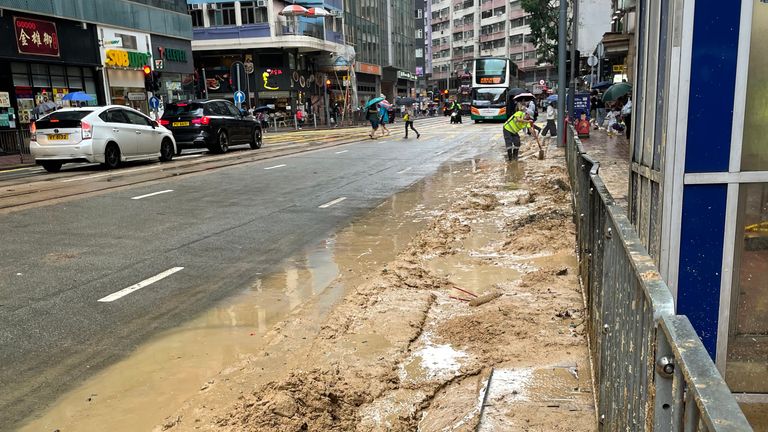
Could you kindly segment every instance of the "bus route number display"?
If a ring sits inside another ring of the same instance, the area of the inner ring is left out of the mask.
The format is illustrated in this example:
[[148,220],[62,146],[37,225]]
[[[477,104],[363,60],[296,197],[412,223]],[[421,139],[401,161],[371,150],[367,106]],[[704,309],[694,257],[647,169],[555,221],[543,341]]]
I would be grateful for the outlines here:
[[479,83],[482,84],[499,84],[503,81],[501,77],[480,77],[479,79]]

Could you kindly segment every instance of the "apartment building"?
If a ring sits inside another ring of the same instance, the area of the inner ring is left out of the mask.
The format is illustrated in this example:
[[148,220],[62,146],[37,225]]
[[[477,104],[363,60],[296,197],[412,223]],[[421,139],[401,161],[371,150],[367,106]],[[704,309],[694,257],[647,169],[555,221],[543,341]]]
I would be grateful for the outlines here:
[[517,64],[521,72],[520,78],[529,83],[555,78],[552,66],[539,64],[535,46],[530,41],[531,30],[528,21],[527,13],[523,10],[520,0],[428,0],[430,4],[432,64],[431,83],[439,90],[448,89],[456,92],[467,80],[467,74],[471,72],[471,60],[476,57],[489,56],[497,56],[508,57]]

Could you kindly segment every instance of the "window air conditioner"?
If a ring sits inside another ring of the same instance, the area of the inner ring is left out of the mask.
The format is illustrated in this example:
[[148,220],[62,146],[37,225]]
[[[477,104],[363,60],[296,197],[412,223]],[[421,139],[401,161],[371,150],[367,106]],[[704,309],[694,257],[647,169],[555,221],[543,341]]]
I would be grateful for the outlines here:
[[267,0],[257,0],[256,2],[256,6],[261,8],[262,7],[267,7]]
[[208,5],[208,9],[211,10],[217,10],[218,8],[218,4],[214,3],[209,3]]
[[194,3],[190,5],[191,10],[202,10],[202,4],[198,3]]

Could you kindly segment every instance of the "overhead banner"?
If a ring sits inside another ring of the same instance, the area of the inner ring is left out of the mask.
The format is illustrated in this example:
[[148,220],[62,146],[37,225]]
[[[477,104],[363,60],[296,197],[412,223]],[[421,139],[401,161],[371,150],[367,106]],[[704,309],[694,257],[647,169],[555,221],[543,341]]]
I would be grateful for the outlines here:
[[59,42],[55,23],[48,21],[44,21],[20,17],[14,17],[14,25],[16,37],[17,49],[20,54],[39,55],[54,57],[60,57]]

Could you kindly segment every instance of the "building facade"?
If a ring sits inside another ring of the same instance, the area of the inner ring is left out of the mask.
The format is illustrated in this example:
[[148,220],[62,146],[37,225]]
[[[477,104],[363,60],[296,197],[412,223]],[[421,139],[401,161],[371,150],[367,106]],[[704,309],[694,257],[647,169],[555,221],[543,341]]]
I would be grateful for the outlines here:
[[416,78],[415,89],[415,93],[416,97],[423,97],[427,96],[428,84],[427,86],[426,63],[426,51],[425,24],[429,22],[425,17],[426,8],[429,1],[425,0],[415,0],[415,6],[414,21],[415,27],[414,42],[415,74]]
[[[294,2],[276,1],[246,1],[186,0],[192,20],[194,38],[192,44],[200,97],[233,99],[236,91],[242,91],[247,94],[246,104],[253,106],[273,105],[279,116],[292,117],[300,108],[321,123],[326,118],[325,93],[329,96],[329,103],[343,102],[348,95],[344,84],[347,73],[344,66],[338,67],[335,62],[340,57],[353,57],[344,42],[343,9],[341,0],[303,2],[306,8],[314,7],[323,10],[323,16],[287,15],[280,12]],[[243,63],[244,76],[236,77],[233,73],[233,65]]]
[[531,42],[528,15],[522,8],[520,0],[465,0],[461,2],[446,0],[431,1],[430,17],[431,21],[431,52],[432,67],[431,82],[435,91],[442,91],[448,89],[451,94],[462,91],[468,80],[467,75],[471,69],[471,60],[478,57],[493,56],[507,57],[517,64],[520,71],[520,79],[531,85],[543,79],[550,81],[555,79],[553,65],[539,65],[536,48]]
[[416,63],[414,55],[415,49],[415,22],[413,18],[414,0],[380,0],[384,13],[383,19],[386,24],[381,27],[382,32],[381,39],[384,43],[383,57],[381,64],[383,68],[382,83],[382,93],[391,100],[397,97],[414,96],[416,78],[415,71]]
[[138,1],[118,0],[100,3],[98,8],[87,7],[91,2],[43,0],[23,3],[11,0],[0,0],[0,39],[8,43],[0,44],[0,129],[28,128],[31,121],[53,108],[71,105],[62,98],[70,92],[83,91],[93,98],[92,104],[116,103],[132,106],[149,113],[142,69],[146,64],[154,68],[157,57],[152,51],[152,37],[162,37],[164,42],[187,54],[186,61],[180,63],[175,71],[191,76],[193,70],[191,58],[191,25],[184,0],[148,0]]

